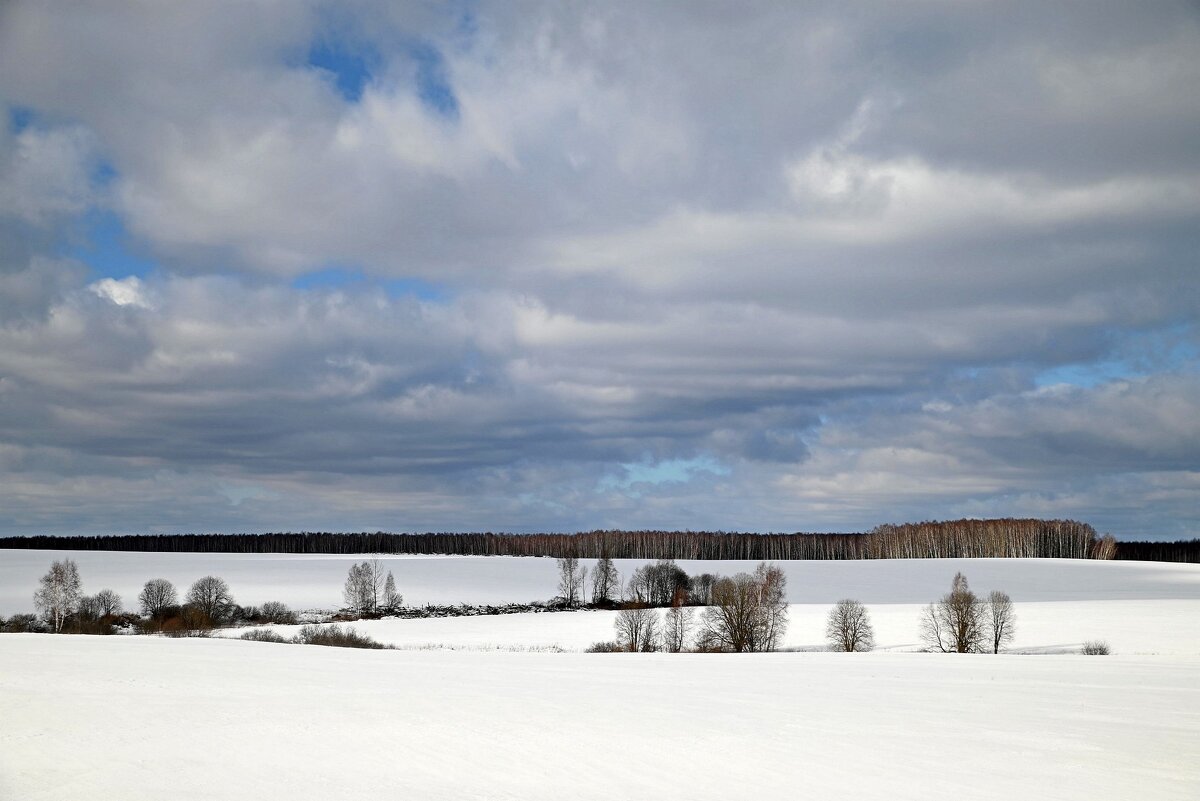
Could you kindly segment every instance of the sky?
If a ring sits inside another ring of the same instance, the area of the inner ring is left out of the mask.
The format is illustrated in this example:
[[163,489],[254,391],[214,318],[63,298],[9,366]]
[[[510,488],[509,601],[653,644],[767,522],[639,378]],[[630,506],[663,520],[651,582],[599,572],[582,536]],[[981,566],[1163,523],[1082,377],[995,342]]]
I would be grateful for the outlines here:
[[0,534],[319,530],[570,531],[602,528],[854,532],[887,522],[1003,516],[1080,519],[1124,539],[1200,538],[1200,11],[1194,3],[958,3],[216,2],[0,4]]

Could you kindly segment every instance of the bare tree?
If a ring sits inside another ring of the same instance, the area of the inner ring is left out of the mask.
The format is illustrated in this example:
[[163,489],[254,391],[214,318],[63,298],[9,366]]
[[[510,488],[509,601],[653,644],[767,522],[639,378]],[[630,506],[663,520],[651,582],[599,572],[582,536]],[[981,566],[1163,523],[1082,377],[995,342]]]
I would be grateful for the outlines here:
[[834,606],[829,615],[826,632],[832,650],[847,652],[871,651],[874,646],[874,634],[866,608],[857,600],[843,599]]
[[352,563],[349,569],[343,592],[344,601],[347,607],[357,612],[368,612],[374,610],[375,596],[373,571],[370,562],[365,561],[361,563]]
[[147,581],[138,597],[139,606],[145,616],[151,618],[158,618],[164,609],[177,605],[177,593],[172,583],[165,579],[160,578]]
[[115,616],[121,614],[123,610],[123,605],[122,600],[119,594],[113,590],[107,588],[100,591],[95,597],[99,608],[100,616]]
[[397,591],[394,577],[391,571],[388,571],[384,585],[383,596],[383,602],[386,609],[393,610],[403,604],[403,598]]
[[755,578],[759,593],[759,610],[760,622],[756,629],[756,636],[753,650],[764,651],[773,651],[783,639],[787,626],[786,576],[780,568],[772,564],[760,563],[755,572]]
[[594,603],[609,603],[615,600],[620,593],[620,578],[611,558],[606,555],[602,555],[596,564],[592,574],[592,599]]
[[288,624],[296,622],[296,616],[284,603],[276,601],[268,601],[262,605],[261,610],[262,618],[268,622],[278,624]]
[[684,591],[679,591],[671,606],[666,612],[662,634],[664,649],[669,652],[676,653],[686,650],[688,647],[694,619],[694,608],[683,605],[688,594]]
[[988,610],[990,621],[991,636],[993,653],[998,654],[1001,648],[1009,644],[1015,636],[1015,628],[1016,616],[1014,606],[1009,596],[1001,591],[992,591],[988,597]]
[[953,581],[951,591],[937,602],[928,606],[922,614],[922,638],[928,649],[944,652],[977,653],[984,650],[987,639],[987,605],[971,591],[963,573],[957,573]]
[[52,627],[54,632],[60,632],[66,619],[78,610],[81,597],[81,581],[76,564],[73,560],[54,561],[48,573],[41,578],[38,590],[34,593],[34,603],[37,610]]
[[582,581],[579,569],[579,559],[573,556],[558,558],[557,563],[559,574],[559,580],[558,589],[559,595],[567,605],[572,606],[578,604]]
[[193,583],[189,589],[186,598],[186,603],[203,616],[199,620],[202,626],[205,619],[212,624],[219,624],[225,620],[235,605],[228,584],[221,578],[214,576],[206,576]]
[[633,652],[654,650],[658,629],[658,615],[656,610],[642,606],[630,606],[619,611],[614,626],[618,644],[625,650]]
[[690,595],[692,602],[698,605],[707,606],[711,604],[712,600],[712,589],[718,578],[715,574],[705,573],[695,577],[692,581],[692,589]]
[[372,559],[361,564],[364,569],[364,574],[369,586],[371,596],[370,611],[376,611],[379,607],[385,580],[381,565],[378,559]]

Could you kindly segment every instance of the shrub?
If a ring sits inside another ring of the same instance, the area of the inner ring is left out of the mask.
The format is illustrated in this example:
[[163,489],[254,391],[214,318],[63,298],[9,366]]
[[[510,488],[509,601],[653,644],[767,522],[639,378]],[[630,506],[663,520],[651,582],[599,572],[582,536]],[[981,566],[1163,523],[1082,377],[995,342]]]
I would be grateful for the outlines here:
[[623,647],[614,641],[603,641],[596,642],[586,648],[586,653],[607,653],[624,652],[629,649]]
[[7,633],[18,633],[41,632],[47,630],[41,623],[36,615],[32,614],[17,614],[10,617],[0,629],[0,631]]
[[1081,653],[1085,655],[1108,655],[1111,653],[1110,648],[1107,642],[1098,640],[1084,642]]
[[288,643],[290,641],[274,631],[263,629],[244,632],[239,639],[248,641],[278,643]]
[[323,626],[315,625],[306,625],[302,627],[293,641],[299,644],[372,649],[383,649],[387,647],[368,636],[360,633],[351,627],[345,627],[335,624]]
[[261,608],[261,615],[264,620],[271,623],[282,624],[294,624],[296,621],[296,614],[289,609],[286,605],[281,602],[275,601],[270,601],[263,604]]

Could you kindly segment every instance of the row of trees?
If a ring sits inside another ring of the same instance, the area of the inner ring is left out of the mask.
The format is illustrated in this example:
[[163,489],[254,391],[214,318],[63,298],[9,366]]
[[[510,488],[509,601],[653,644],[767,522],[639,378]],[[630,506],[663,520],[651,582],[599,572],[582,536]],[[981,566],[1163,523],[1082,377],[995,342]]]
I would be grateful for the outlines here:
[[949,593],[923,610],[921,621],[921,637],[928,650],[943,652],[972,653],[998,653],[1002,647],[1010,643],[1015,634],[1016,614],[1011,598],[1003,591],[992,591],[985,599],[978,596],[970,589],[967,579],[962,573],[956,573]]
[[[429,533],[422,534],[301,532],[297,533],[58,537],[44,536],[0,538],[0,548],[189,552],[361,554],[384,553],[539,556],[543,557],[670,559],[754,560],[1004,557],[1122,558],[1123,550],[1140,544],[1118,543],[1110,536],[1098,537],[1092,526],[1073,520],[1012,519],[962,520],[878,526],[870,532],[845,534],[634,531],[597,531],[573,534]],[[1144,549],[1145,558],[1200,558],[1199,540],[1170,549]]]
[[17,615],[5,625],[5,630],[36,630],[41,623],[50,631],[57,633],[110,633],[118,625],[135,626],[141,630],[158,630],[172,632],[208,629],[233,622],[278,623],[295,622],[295,615],[281,602],[267,602],[260,607],[242,607],[235,602],[227,582],[218,576],[205,576],[195,581],[188,589],[181,605],[176,587],[168,579],[156,578],[146,582],[137,598],[138,609],[143,617],[125,612],[123,600],[115,590],[104,589],[94,595],[84,595],[78,566],[72,559],[53,562],[49,570],[40,580],[33,599],[37,615]]
[[384,577],[379,560],[375,559],[351,565],[343,590],[343,599],[346,607],[356,612],[366,614],[389,611],[393,611],[402,605],[403,598],[397,591],[393,574],[389,570]]
[[671,559],[663,559],[637,568],[626,583],[622,579],[612,559],[607,555],[601,555],[591,570],[576,556],[557,558],[559,580],[557,602],[572,608],[586,603],[601,608],[612,608],[622,603],[653,607],[684,606],[706,606],[712,603],[712,591],[719,577],[709,573],[691,577]]
[[601,645],[601,650],[680,652],[690,650],[704,651],[755,652],[776,650],[787,628],[786,576],[779,567],[762,562],[753,573],[740,573],[732,577],[717,577],[711,586],[711,605],[706,605],[697,623],[695,609],[687,606],[686,575],[672,588],[670,605],[661,619],[657,610],[644,600],[630,599],[619,612],[614,623],[616,638],[610,647]]
[[[616,642],[594,646],[595,650],[636,651],[768,651],[777,648],[787,625],[786,578],[779,568],[762,562],[753,574],[739,574],[731,578],[718,577],[712,588],[711,603],[705,607],[697,626],[695,610],[684,605],[685,593],[677,590],[664,616],[646,602],[629,600],[618,614],[614,624]],[[950,592],[924,609],[921,620],[921,636],[927,651],[973,653],[999,653],[1015,636],[1016,612],[1010,596],[1001,591],[993,591],[983,599],[970,590],[966,577],[959,572],[954,578]],[[875,646],[874,630],[866,606],[854,599],[842,599],[830,610],[825,629],[830,650],[849,652],[871,651]]]

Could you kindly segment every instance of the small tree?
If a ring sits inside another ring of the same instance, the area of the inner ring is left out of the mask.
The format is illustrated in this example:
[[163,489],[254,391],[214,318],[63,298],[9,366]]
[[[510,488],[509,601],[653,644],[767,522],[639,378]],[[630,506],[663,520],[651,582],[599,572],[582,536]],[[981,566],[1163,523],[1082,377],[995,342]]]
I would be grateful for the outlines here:
[[101,616],[116,616],[121,614],[123,610],[123,605],[122,600],[119,594],[113,590],[107,588],[100,591],[95,597],[99,610]]
[[213,576],[206,576],[194,582],[188,591],[186,598],[187,604],[200,614],[196,617],[189,618],[189,623],[196,623],[192,628],[206,628],[205,622],[214,625],[219,624],[225,620],[235,605],[227,583],[223,579]]
[[383,596],[385,608],[391,611],[402,605],[403,601],[402,597],[397,591],[394,577],[391,571],[388,571],[384,586]]
[[592,602],[598,604],[604,604],[613,602],[619,594],[620,578],[611,558],[604,554],[597,562],[592,574]]
[[712,589],[719,577],[710,573],[705,573],[693,578],[692,583],[692,588],[689,596],[692,603],[703,606],[709,606],[712,602]]
[[781,641],[787,626],[786,578],[780,568],[762,562],[753,575],[742,573],[730,578],[721,578],[714,583],[711,593],[712,604],[704,612],[704,628],[701,637],[706,649],[740,652],[773,650]]
[[56,633],[61,631],[65,620],[78,610],[81,597],[81,582],[76,563],[72,560],[54,561],[49,572],[41,578],[39,588],[34,595],[34,606]]
[[654,650],[658,627],[658,616],[656,610],[641,606],[630,606],[619,611],[614,626],[617,641],[623,650],[634,652]]
[[1015,636],[1015,628],[1016,616],[1014,607],[1010,598],[1006,593],[999,591],[992,591],[988,598],[988,610],[990,621],[992,652],[998,654],[1002,646],[1008,645]]
[[377,569],[369,560],[350,566],[343,592],[344,601],[347,607],[358,612],[373,612],[376,608],[378,595],[377,584]]
[[826,632],[832,651],[859,652],[872,650],[874,646],[874,634],[866,608],[857,600],[843,599],[834,606],[829,615]]
[[375,611],[379,608],[385,580],[381,564],[377,558],[361,563],[365,571],[365,576],[369,584],[371,600],[370,607],[370,611]]
[[758,600],[760,621],[756,629],[756,638],[753,650],[764,651],[774,651],[786,633],[787,621],[786,576],[780,567],[763,562],[756,568],[755,579],[759,594]]
[[145,616],[154,619],[158,619],[164,610],[174,606],[178,603],[176,590],[172,583],[165,579],[160,578],[147,581],[138,597],[139,607]]
[[557,563],[559,574],[558,592],[564,603],[570,606],[578,604],[582,581],[579,569],[579,561],[577,557],[570,556],[557,559]]
[[922,615],[922,637],[928,649],[944,652],[977,653],[984,650],[988,632],[986,604],[971,591],[963,573],[957,573],[952,583],[951,591],[937,602],[928,606]]
[[676,653],[686,650],[689,644],[694,618],[694,609],[683,605],[686,599],[686,591],[679,591],[671,606],[666,612],[663,629],[663,644],[666,651]]
[[277,601],[268,601],[261,606],[261,617],[267,622],[277,624],[288,624],[296,622],[296,616],[284,603]]

